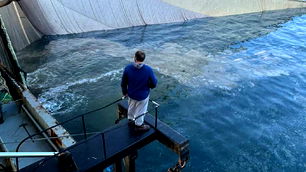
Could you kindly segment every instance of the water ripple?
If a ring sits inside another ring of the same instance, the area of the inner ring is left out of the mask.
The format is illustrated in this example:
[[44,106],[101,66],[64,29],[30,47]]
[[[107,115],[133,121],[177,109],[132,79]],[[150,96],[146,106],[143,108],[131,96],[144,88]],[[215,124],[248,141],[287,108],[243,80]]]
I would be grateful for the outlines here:
[[[123,67],[131,61],[134,52],[139,49],[144,50],[147,54],[146,62],[155,69],[159,80],[159,87],[151,93],[151,97],[158,100],[162,104],[160,118],[168,124],[190,139],[191,159],[185,171],[305,171],[306,167],[306,132],[306,72],[306,19],[305,10],[288,10],[195,20],[185,23],[169,24],[121,29],[110,31],[58,37],[48,37],[20,52],[21,63],[29,73],[28,81],[31,89],[48,110],[58,115],[59,119],[72,115],[81,111],[89,110],[111,101],[120,96],[120,79]],[[145,171],[153,171],[152,167],[160,167],[156,171],[163,171],[165,166],[174,165],[169,160],[172,155],[157,144],[146,149],[139,152],[139,165]],[[91,128],[99,128],[100,124],[115,117],[106,119],[98,118],[87,123]],[[157,159],[146,155],[159,152]]]

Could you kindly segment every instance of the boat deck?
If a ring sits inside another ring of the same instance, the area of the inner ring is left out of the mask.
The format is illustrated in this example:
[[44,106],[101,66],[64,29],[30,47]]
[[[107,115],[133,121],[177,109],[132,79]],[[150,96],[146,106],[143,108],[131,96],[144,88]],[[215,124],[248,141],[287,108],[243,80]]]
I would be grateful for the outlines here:
[[[10,103],[2,105],[2,110],[4,119],[4,123],[0,124],[0,136],[5,144],[6,149],[11,152],[15,152],[16,148],[20,141],[28,136],[27,131],[20,125],[24,124],[24,127],[28,130],[29,134],[34,134],[38,132],[38,131],[24,112],[19,110],[18,104],[14,102],[10,102]],[[21,147],[20,152],[49,152],[53,151],[52,149],[46,141],[37,140],[33,142],[30,138],[25,144]],[[21,168],[38,161],[43,158],[20,158],[19,163]],[[37,136],[35,139],[39,139]]]
[[[136,150],[144,146],[149,143],[155,139],[155,130],[151,128],[148,132],[138,132],[134,131],[134,128],[129,126],[126,121],[107,130],[100,134],[91,137],[67,149],[72,155],[75,162],[77,166],[80,171],[97,171],[106,167],[110,165],[115,161],[125,156],[129,155],[131,150]],[[38,171],[51,172],[61,171],[58,165],[58,157],[54,157],[50,158],[47,158],[41,162],[36,163],[25,168],[20,170],[20,172],[31,172],[34,168]]]

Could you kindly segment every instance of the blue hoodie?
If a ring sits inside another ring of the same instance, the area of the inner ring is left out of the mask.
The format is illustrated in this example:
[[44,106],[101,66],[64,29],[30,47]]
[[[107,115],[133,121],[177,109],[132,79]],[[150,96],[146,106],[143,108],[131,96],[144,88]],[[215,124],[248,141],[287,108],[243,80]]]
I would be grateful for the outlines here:
[[143,64],[144,65],[135,65],[135,63],[130,63],[132,64],[127,65],[124,70],[121,83],[122,91],[123,95],[129,94],[128,95],[129,97],[135,100],[136,100],[140,101],[145,99],[149,96],[150,90],[150,88],[155,88],[157,84],[157,80],[155,76],[151,67],[147,65]]

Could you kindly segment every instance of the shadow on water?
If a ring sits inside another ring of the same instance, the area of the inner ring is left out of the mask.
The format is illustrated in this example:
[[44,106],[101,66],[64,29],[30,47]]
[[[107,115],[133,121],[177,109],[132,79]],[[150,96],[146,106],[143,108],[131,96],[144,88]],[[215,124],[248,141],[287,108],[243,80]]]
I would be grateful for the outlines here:
[[[100,107],[120,97],[120,83],[123,67],[131,61],[133,53],[140,48],[148,54],[146,62],[155,69],[159,80],[159,87],[151,93],[151,97],[162,104],[160,118],[191,140],[191,160],[185,171],[304,171],[306,167],[306,150],[303,144],[306,140],[305,130],[306,122],[302,114],[306,111],[305,82],[306,77],[303,70],[306,66],[305,55],[301,52],[305,51],[305,31],[303,25],[305,9],[291,9],[278,11],[193,20],[183,23],[156,25],[87,33],[74,35],[45,37],[18,53],[18,57],[24,70],[29,72],[28,80],[30,88],[47,109],[60,121],[90,110]],[[143,171],[163,171],[173,165],[177,158],[159,143],[153,143],[139,152],[137,167]],[[116,118],[114,106],[89,116],[87,125],[90,131],[101,130],[113,124]],[[81,133],[79,120],[66,126],[71,133]]]

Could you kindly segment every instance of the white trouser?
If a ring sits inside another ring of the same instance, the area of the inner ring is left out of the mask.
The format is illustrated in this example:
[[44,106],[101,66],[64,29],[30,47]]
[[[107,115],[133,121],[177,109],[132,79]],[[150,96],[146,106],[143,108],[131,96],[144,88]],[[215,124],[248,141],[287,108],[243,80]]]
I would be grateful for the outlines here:
[[[135,121],[135,125],[139,126],[143,124],[144,120],[144,115],[143,114],[147,113],[148,104],[149,100],[149,95],[147,98],[141,101],[139,101],[129,98],[128,103],[129,107],[128,108],[128,119]],[[141,116],[142,114],[143,116]],[[140,116],[142,117],[139,117]],[[137,118],[138,117],[140,118]]]

